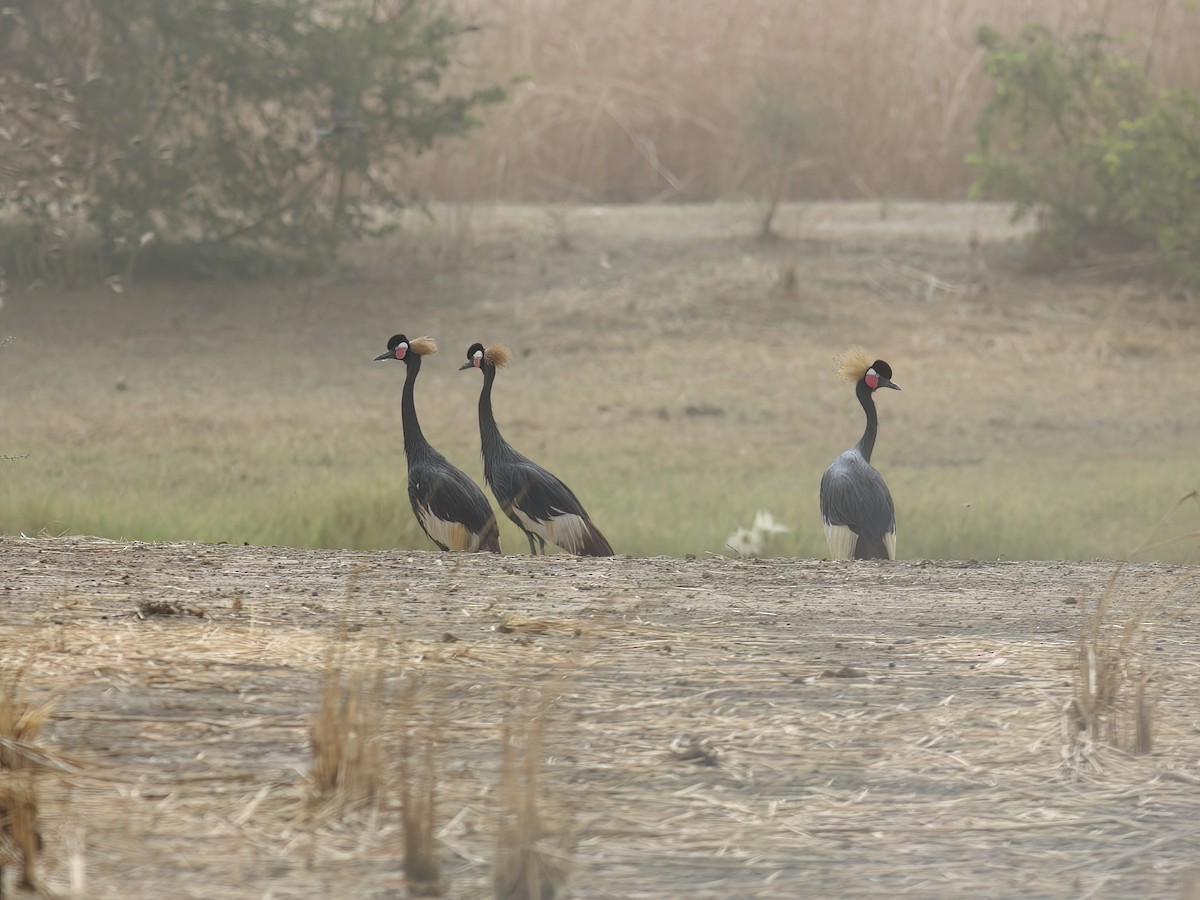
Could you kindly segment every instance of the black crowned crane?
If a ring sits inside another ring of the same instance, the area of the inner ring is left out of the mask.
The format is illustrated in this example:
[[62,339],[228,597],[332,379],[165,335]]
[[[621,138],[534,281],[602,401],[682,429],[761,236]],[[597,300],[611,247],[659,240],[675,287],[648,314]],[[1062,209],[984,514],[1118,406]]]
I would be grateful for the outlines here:
[[613,550],[606,539],[590,519],[586,511],[571,489],[555,476],[515,450],[501,435],[492,412],[491,396],[497,369],[508,364],[511,358],[510,350],[501,344],[485,348],[477,342],[467,350],[467,360],[460,369],[476,368],[482,370],[484,381],[479,400],[479,420],[485,477],[503,511],[527,536],[531,554],[536,554],[535,538],[543,553],[548,540],[573,554],[587,556],[613,556]]
[[871,361],[861,350],[853,350],[842,356],[838,362],[839,373],[844,380],[855,384],[856,395],[866,414],[866,429],[856,445],[840,455],[824,473],[820,486],[820,503],[826,537],[833,560],[878,558],[894,560],[896,549],[896,525],[893,501],[882,475],[870,464],[878,430],[878,419],[873,394],[879,388],[901,389],[891,381],[892,369],[884,360]]
[[430,539],[442,550],[501,552],[497,522],[492,509],[481,489],[463,472],[432,447],[424,437],[418,421],[414,403],[414,384],[420,370],[422,357],[435,353],[438,349],[433,339],[426,337],[409,340],[401,333],[388,340],[386,352],[376,357],[376,361],[392,359],[403,361],[407,368],[401,406],[405,453],[407,458],[409,499],[420,526]]

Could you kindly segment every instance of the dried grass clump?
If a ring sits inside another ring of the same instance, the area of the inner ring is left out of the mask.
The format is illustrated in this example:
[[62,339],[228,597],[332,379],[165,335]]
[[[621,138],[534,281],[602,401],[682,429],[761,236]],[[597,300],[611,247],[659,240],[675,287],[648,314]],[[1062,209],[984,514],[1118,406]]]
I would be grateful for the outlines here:
[[0,685],[0,898],[3,894],[3,871],[10,866],[20,866],[20,886],[31,889],[36,889],[34,870],[43,843],[38,814],[39,803],[36,776],[46,756],[37,746],[38,735],[50,712],[51,704],[35,706],[16,699],[17,675]]
[[384,760],[381,742],[384,685],[382,669],[371,673],[346,670],[336,658],[327,670],[323,680],[320,705],[311,729],[312,767],[310,774],[312,800],[338,812],[369,805],[379,797],[384,778]]
[[1154,717],[1159,679],[1147,648],[1152,617],[1191,576],[1187,573],[1175,579],[1170,586],[1137,604],[1132,613],[1123,619],[1115,619],[1114,607],[1121,594],[1124,569],[1118,568],[1113,573],[1094,605],[1081,603],[1081,622],[1077,647],[1073,696],[1066,709],[1069,726],[1068,745],[1073,759],[1085,754],[1093,743],[1101,742],[1142,755],[1153,752],[1155,725]]
[[500,804],[496,854],[493,867],[493,886],[497,900],[552,900],[564,896],[573,838],[564,822],[555,827],[544,821],[542,810],[543,795],[540,785],[541,756],[546,734],[546,715],[550,703],[542,702],[534,712],[517,712],[504,724],[499,796]]
[[411,691],[402,708],[404,719],[401,728],[401,786],[400,793],[404,851],[404,870],[411,896],[441,896],[443,892],[442,871],[436,854],[437,846],[435,834],[438,771],[436,762],[441,732],[438,722],[422,723],[415,720],[414,711],[415,699]]
[[[1133,615],[1121,622],[1112,622],[1112,606],[1117,597],[1121,573],[1118,568],[1093,606],[1082,602],[1073,697],[1068,709],[1074,727],[1071,735],[1075,744],[1102,742],[1119,747],[1132,743],[1136,753],[1148,753],[1152,747],[1152,713],[1145,690],[1150,681],[1149,662],[1140,651],[1145,634],[1143,630],[1145,606],[1141,606]],[[1135,684],[1132,714],[1136,735],[1131,743],[1126,739],[1127,685]]]
[[[1109,579],[1094,607],[1082,604],[1073,697],[1068,706],[1068,719],[1072,727],[1069,742],[1074,756],[1089,743],[1100,741],[1143,755],[1153,752],[1156,673],[1146,649],[1149,620],[1191,576],[1187,573],[1175,579],[1169,587],[1138,604],[1131,615],[1121,621],[1113,621],[1113,606],[1119,595],[1123,572],[1119,567]],[[1200,492],[1194,491],[1179,500],[1148,537],[1130,555],[1184,541],[1200,539],[1200,533],[1192,528],[1180,534],[1170,525],[1172,516],[1187,504],[1200,505]]]

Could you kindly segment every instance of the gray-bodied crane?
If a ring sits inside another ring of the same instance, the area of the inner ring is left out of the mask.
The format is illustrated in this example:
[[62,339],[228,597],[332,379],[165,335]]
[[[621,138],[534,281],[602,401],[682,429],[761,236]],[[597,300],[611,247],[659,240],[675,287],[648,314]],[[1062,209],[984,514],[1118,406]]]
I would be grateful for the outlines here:
[[486,348],[476,342],[467,350],[467,360],[459,369],[478,368],[485,376],[478,409],[485,477],[503,512],[527,535],[531,554],[536,554],[535,537],[543,553],[547,540],[576,555],[593,556],[613,556],[613,551],[608,541],[590,519],[582,504],[568,486],[554,475],[516,451],[501,435],[493,415],[491,397],[497,369],[508,364],[512,356],[508,348],[499,344]]
[[861,350],[852,350],[841,356],[838,365],[839,373],[844,380],[855,384],[856,395],[866,414],[866,429],[856,445],[839,456],[824,473],[820,486],[820,503],[825,533],[833,560],[878,558],[894,560],[896,552],[896,524],[893,500],[883,477],[870,463],[878,431],[878,418],[873,396],[878,387],[901,390],[891,379],[892,369],[883,359],[872,362]]
[[376,357],[376,361],[392,359],[403,361],[407,368],[401,406],[405,453],[407,458],[409,499],[419,524],[428,537],[442,550],[501,552],[497,522],[492,509],[481,489],[463,472],[453,465],[424,438],[416,415],[413,392],[423,357],[437,352],[436,342],[427,337],[409,340],[401,333],[388,340],[387,351]]

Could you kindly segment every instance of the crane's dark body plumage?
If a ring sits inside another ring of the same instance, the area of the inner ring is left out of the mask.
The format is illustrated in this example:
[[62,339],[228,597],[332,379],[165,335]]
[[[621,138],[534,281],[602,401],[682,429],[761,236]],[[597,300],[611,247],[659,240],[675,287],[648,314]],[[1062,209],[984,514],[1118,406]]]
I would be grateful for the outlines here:
[[837,457],[823,475],[820,487],[820,505],[831,556],[835,559],[895,559],[896,524],[893,500],[883,477],[870,463],[878,430],[878,417],[872,393],[881,386],[900,390],[891,380],[891,367],[885,362],[877,359],[856,382],[856,395],[866,414],[866,428],[858,443]]
[[468,349],[468,361],[461,368],[479,368],[483,372],[484,383],[479,400],[479,419],[485,478],[503,511],[527,536],[531,554],[544,551],[547,540],[576,555],[593,556],[612,556],[613,551],[608,541],[590,519],[584,507],[570,488],[558,478],[514,449],[501,435],[494,417],[491,398],[497,365],[487,354],[494,354],[496,349],[485,351],[479,343]]
[[492,509],[481,489],[463,472],[452,464],[425,440],[416,413],[414,399],[414,385],[421,366],[421,354],[412,351],[404,335],[396,335],[389,342],[388,351],[375,359],[401,359],[407,367],[401,406],[404,443],[408,472],[408,494],[413,511],[423,531],[442,550],[501,552],[498,528]]

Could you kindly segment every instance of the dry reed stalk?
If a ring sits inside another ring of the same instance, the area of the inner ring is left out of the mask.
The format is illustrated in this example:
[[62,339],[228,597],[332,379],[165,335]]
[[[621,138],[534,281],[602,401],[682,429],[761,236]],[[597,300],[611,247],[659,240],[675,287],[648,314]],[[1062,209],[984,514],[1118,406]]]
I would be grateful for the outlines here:
[[36,889],[34,872],[43,841],[39,823],[38,808],[37,771],[45,755],[37,746],[38,735],[51,710],[50,703],[35,707],[16,698],[17,686],[20,676],[18,672],[0,686],[0,897],[3,897],[3,869],[9,866],[20,866],[20,884],[25,888]]
[[[1144,652],[1147,620],[1191,577],[1189,573],[1177,578],[1167,590],[1138,604],[1132,615],[1119,623],[1110,621],[1110,613],[1123,573],[1122,566],[1114,570],[1093,609],[1081,604],[1081,622],[1074,696],[1068,708],[1074,727],[1073,737],[1084,736],[1088,741],[1103,740],[1118,747],[1124,743],[1123,707],[1131,707],[1128,746],[1137,756],[1152,753],[1154,741],[1154,695],[1150,688],[1156,681],[1149,655]],[[1179,500],[1131,555],[1182,541],[1195,540],[1200,533],[1193,530],[1161,537],[1169,527],[1172,515],[1189,503],[1200,504],[1200,491],[1192,491]],[[1132,697],[1126,698],[1128,684],[1133,684]]]
[[436,764],[441,728],[437,720],[427,724],[416,722],[414,714],[415,694],[411,689],[402,707],[400,770],[401,785],[400,789],[401,811],[404,846],[404,870],[411,896],[441,896],[443,892],[442,874],[437,855],[435,832],[438,770]]
[[313,761],[310,774],[313,800],[336,812],[369,805],[378,799],[384,775],[384,761],[381,740],[381,722],[384,705],[384,672],[347,671],[338,654],[327,669],[322,684],[320,706],[310,731]]
[[534,711],[520,710],[510,715],[503,725],[499,799],[500,803],[496,852],[493,867],[493,886],[496,900],[552,900],[563,895],[568,873],[573,838],[565,821],[553,826],[544,820],[542,810],[543,799],[540,778],[548,708],[552,701],[542,699]]
[[1118,566],[1113,572],[1093,607],[1082,602],[1073,697],[1067,706],[1072,756],[1087,755],[1086,744],[1102,741],[1114,746],[1127,748],[1137,755],[1147,755],[1153,751],[1155,700],[1160,678],[1146,649],[1150,620],[1191,577],[1189,572],[1177,577],[1167,589],[1153,593],[1135,606],[1131,614],[1120,620],[1114,620],[1114,608],[1125,568]]

